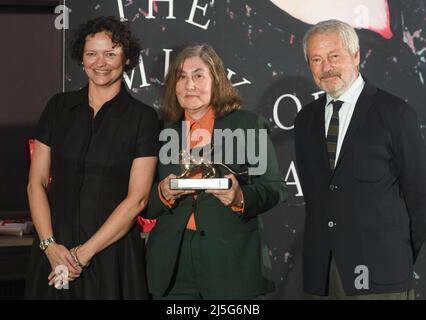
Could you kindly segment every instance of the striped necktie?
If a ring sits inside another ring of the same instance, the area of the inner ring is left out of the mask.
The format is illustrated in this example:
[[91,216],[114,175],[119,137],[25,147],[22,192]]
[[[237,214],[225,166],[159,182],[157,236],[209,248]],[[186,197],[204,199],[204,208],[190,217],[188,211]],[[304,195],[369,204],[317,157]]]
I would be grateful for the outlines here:
[[339,111],[343,103],[343,101],[336,100],[331,102],[333,106],[333,111],[327,133],[326,142],[327,140],[327,148],[329,159],[330,166],[332,170],[334,170],[336,157],[339,128]]

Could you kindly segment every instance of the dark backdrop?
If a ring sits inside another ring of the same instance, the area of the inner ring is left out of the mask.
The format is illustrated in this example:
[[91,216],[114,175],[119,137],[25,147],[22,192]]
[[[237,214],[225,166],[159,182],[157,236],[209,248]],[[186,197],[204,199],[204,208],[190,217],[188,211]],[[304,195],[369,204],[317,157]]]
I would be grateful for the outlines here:
[[[70,32],[82,22],[99,15],[115,15],[127,19],[143,45],[143,68],[137,68],[129,85],[135,97],[154,107],[159,108],[159,91],[163,80],[167,53],[172,54],[183,45],[195,42],[209,42],[216,49],[233,75],[231,80],[240,91],[246,103],[245,107],[254,110],[271,121],[272,138],[278,154],[283,174],[287,177],[290,193],[289,201],[275,208],[263,216],[269,250],[273,263],[273,270],[278,290],[269,297],[275,299],[302,298],[301,259],[301,248],[303,233],[304,201],[298,186],[297,174],[294,168],[293,133],[292,126],[297,110],[297,100],[302,106],[314,99],[313,93],[318,91],[312,81],[302,53],[302,38],[309,25],[283,11],[268,0],[256,1],[179,0],[153,3],[153,19],[149,14],[149,0],[98,1],[83,1],[71,0],[66,2],[70,9]],[[389,1],[389,30],[393,36],[387,39],[379,33],[366,29],[359,29],[361,48],[361,71],[364,76],[377,85],[401,97],[414,106],[421,118],[421,129],[425,132],[424,120],[426,116],[426,89],[423,78],[426,74],[425,59],[426,55],[425,0],[409,1]],[[66,90],[77,89],[85,83],[85,77],[80,67],[66,55]],[[426,283],[422,276],[426,276],[426,260],[423,252],[417,265],[417,299],[425,298]],[[333,1],[323,1],[325,7],[331,2],[330,8],[324,8],[331,17],[337,16],[342,7],[333,6]],[[191,10],[195,5],[206,9],[195,8],[194,15],[191,19]],[[373,6],[370,13],[370,19],[375,19]],[[169,12],[169,3],[172,3],[173,13]],[[274,105],[277,113],[274,118]]]
[[[66,4],[71,10],[69,19],[70,29],[65,31],[66,39],[79,24],[98,15],[125,16],[144,47],[141,66],[128,75],[128,84],[135,97],[157,109],[159,105],[159,92],[164,76],[167,54],[173,55],[177,48],[193,42],[208,42],[214,46],[232,75],[231,80],[240,91],[246,103],[245,107],[265,116],[271,122],[272,138],[278,154],[282,170],[289,186],[290,197],[287,203],[278,206],[263,216],[267,242],[272,260],[277,289],[269,299],[302,298],[301,247],[303,234],[304,204],[294,164],[293,135],[292,125],[298,107],[313,100],[318,90],[313,83],[303,57],[301,43],[303,35],[309,26],[301,16],[288,14],[270,1],[230,0],[172,0],[173,19],[169,12],[169,2],[154,2],[154,20],[148,14],[149,0],[105,0],[87,1],[67,0]],[[47,24],[39,24],[37,16],[3,18],[0,14],[0,31],[5,44],[0,51],[3,71],[6,76],[0,77],[1,89],[9,82],[19,83],[19,88],[12,92],[3,92],[0,118],[1,146],[1,210],[27,209],[25,190],[27,169],[25,139],[33,133],[35,123],[48,97],[58,90],[60,32],[53,27],[53,19]],[[426,23],[425,0],[398,1],[374,0],[366,2],[374,4],[381,2],[389,5],[388,17],[389,21],[388,30],[359,29],[361,48],[361,73],[376,85],[405,99],[418,111],[421,129],[425,134],[426,92],[425,84],[426,70]],[[75,90],[86,84],[85,76],[80,66],[71,60],[66,49],[65,60],[65,90]],[[343,1],[322,1],[321,13],[326,12],[329,18],[358,13]],[[423,249],[416,267],[417,299],[426,299],[426,257]],[[9,30],[22,28],[22,23],[29,22],[32,27],[25,27],[20,35],[7,38]],[[316,15],[315,11],[307,6],[302,15]],[[369,18],[374,20],[377,14],[372,7]],[[191,10],[195,5],[194,17],[191,19]],[[36,68],[29,75],[28,66]],[[36,31],[41,32],[45,36],[37,36]],[[16,102],[25,97],[25,102]],[[52,75],[46,79],[46,72]],[[200,7],[205,7],[205,15]],[[199,27],[209,22],[207,27]]]
[[54,1],[31,0],[33,1],[0,1],[0,68],[1,72],[0,81],[0,197],[0,220],[3,212],[24,211],[28,209],[26,189],[29,161],[28,150],[26,140],[34,135],[34,129],[41,112],[50,96],[61,90],[61,31],[54,28]]

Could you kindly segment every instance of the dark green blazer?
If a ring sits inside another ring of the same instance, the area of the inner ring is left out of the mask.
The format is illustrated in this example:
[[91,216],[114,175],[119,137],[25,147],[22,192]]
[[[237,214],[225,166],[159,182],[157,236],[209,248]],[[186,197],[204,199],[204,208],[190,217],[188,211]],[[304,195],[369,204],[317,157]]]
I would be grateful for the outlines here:
[[[150,292],[155,296],[163,296],[170,285],[177,261],[182,238],[189,217],[194,211],[197,228],[201,235],[201,262],[205,266],[201,293],[204,299],[231,299],[266,294],[274,289],[273,283],[267,276],[267,265],[270,269],[267,252],[262,252],[262,243],[258,215],[270,209],[287,198],[287,188],[280,172],[274,148],[268,136],[267,141],[267,170],[263,175],[253,176],[241,185],[245,202],[244,214],[237,213],[221,203],[215,196],[201,192],[194,201],[191,195],[180,199],[170,209],[161,202],[158,193],[158,182],[153,184],[150,200],[145,215],[149,218],[157,218],[157,224],[148,237],[146,257],[147,261],[147,273]],[[265,119],[249,111],[237,110],[223,118],[215,120],[214,129],[257,129],[268,129],[268,124]],[[160,160],[158,168],[158,181],[163,179],[171,173],[177,174],[181,172],[179,165],[163,165]],[[234,153],[234,164],[229,165],[235,172],[241,172],[247,169],[243,164],[237,164],[236,153]],[[180,139],[183,125],[179,123],[168,127],[176,129]],[[224,147],[215,142],[214,151],[218,148],[223,151]],[[227,170],[219,167],[221,175],[228,174]],[[259,141],[254,144],[258,147]]]

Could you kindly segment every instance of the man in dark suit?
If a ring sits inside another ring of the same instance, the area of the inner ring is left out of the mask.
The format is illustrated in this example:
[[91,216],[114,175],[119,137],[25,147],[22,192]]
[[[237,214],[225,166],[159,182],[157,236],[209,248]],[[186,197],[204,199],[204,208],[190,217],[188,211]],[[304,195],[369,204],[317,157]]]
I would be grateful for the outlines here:
[[413,266],[426,236],[426,149],[420,133],[415,112],[402,100],[375,87],[359,74],[360,55],[358,38],[354,29],[347,24],[336,20],[322,21],[311,28],[304,37],[304,52],[315,82],[326,94],[303,108],[295,119],[295,145],[298,170],[306,203],[306,216],[303,255],[304,290],[312,298],[341,299],[413,299]]

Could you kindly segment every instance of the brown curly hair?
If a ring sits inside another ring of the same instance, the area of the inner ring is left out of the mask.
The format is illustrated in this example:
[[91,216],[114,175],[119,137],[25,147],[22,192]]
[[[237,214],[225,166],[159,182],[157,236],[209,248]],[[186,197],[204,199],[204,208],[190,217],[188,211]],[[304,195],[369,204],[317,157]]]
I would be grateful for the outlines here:
[[79,63],[81,63],[83,56],[85,42],[88,35],[93,35],[100,32],[105,32],[110,35],[113,43],[121,46],[123,50],[126,60],[129,60],[129,64],[126,64],[124,69],[126,72],[137,66],[139,62],[139,56],[141,49],[141,47],[138,41],[131,33],[130,27],[126,22],[122,22],[112,16],[104,17],[106,16],[99,16],[99,17],[92,19],[81,25],[75,32],[71,42],[71,57]]

